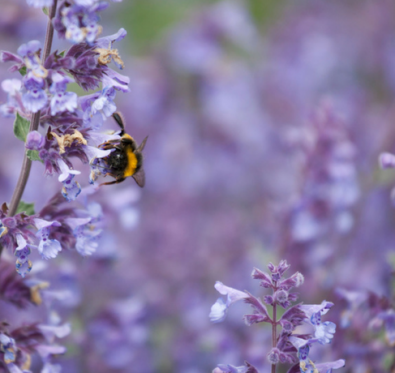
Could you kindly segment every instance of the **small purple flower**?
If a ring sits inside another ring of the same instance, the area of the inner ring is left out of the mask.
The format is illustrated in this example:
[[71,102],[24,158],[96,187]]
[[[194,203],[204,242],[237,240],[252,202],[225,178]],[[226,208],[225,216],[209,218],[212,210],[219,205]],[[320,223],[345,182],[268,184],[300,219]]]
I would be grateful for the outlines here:
[[15,362],[16,358],[17,350],[16,344],[14,339],[3,333],[0,333],[0,351],[4,353],[4,361],[6,364],[10,364],[14,362]]
[[80,174],[80,171],[70,169],[65,162],[61,159],[58,160],[58,165],[61,171],[61,173],[58,178],[59,181],[63,183],[62,194],[66,199],[67,201],[71,201],[75,200],[80,193],[81,189],[79,183],[73,180],[76,175]]
[[30,150],[41,150],[43,147],[45,143],[45,138],[37,131],[32,131],[28,133],[26,141],[25,147]]
[[101,234],[102,230],[97,228],[97,222],[100,218],[100,212],[95,212],[99,214],[91,217],[83,218],[69,218],[64,221],[71,227],[76,238],[76,250],[83,256],[89,256],[93,254],[96,250],[98,246],[98,240]]
[[35,113],[44,108],[48,101],[46,92],[44,91],[45,84],[44,80],[35,76],[31,71],[23,78],[24,88],[25,93],[22,94],[22,102],[25,108],[31,112]]
[[35,248],[35,246],[28,244],[24,238],[21,234],[17,234],[16,237],[17,243],[18,245],[15,251],[15,256],[17,257],[16,264],[16,269],[17,273],[21,275],[22,277],[26,277],[24,276],[31,271],[32,267],[32,263],[28,258],[28,257],[31,253],[31,248]]
[[[86,0],[81,0],[73,5],[69,6],[64,5],[60,7],[57,18],[55,20],[55,27],[58,31],[60,37],[64,37],[72,43],[76,44],[86,42],[91,45],[92,45],[102,28],[97,24],[99,17],[96,13],[106,8],[108,4],[101,2]],[[83,1],[84,5],[78,3]]]
[[47,78],[48,72],[42,65],[39,56],[39,52],[41,48],[41,44],[38,40],[34,40],[22,45],[18,48],[17,52],[20,56],[24,58],[24,61],[29,72],[32,72],[33,75],[38,78]]
[[76,93],[72,92],[66,92],[67,84],[74,81],[69,77],[56,72],[51,75],[52,83],[49,90],[53,95],[51,102],[51,115],[55,115],[58,113],[66,111],[73,112],[77,107],[77,101],[78,97]]
[[110,69],[106,70],[103,76],[102,80],[103,86],[111,86],[118,90],[122,91],[123,92],[128,92],[129,88],[130,78],[121,74],[120,74],[109,68]]
[[277,348],[272,348],[270,352],[268,353],[267,357],[269,364],[274,365],[278,364],[280,361],[280,353],[281,353],[279,349]]
[[53,239],[49,239],[50,227],[58,227],[62,225],[56,221],[47,221],[42,219],[36,218],[34,220],[37,230],[36,236],[40,237],[40,242],[38,246],[38,250],[41,255],[43,259],[55,258],[62,249],[60,244],[58,240]]
[[321,344],[326,344],[331,343],[332,340],[334,336],[334,334],[336,330],[336,324],[332,322],[326,321],[328,322],[321,323],[315,326],[316,330],[315,331],[315,336]]
[[107,118],[111,116],[116,110],[116,106],[113,100],[114,100],[116,93],[115,89],[112,87],[105,87],[102,91],[100,96],[94,101],[93,102],[91,108],[91,113],[94,115],[97,111],[101,111],[103,115],[103,118]]
[[292,335],[289,339],[293,346],[297,349],[298,353],[300,372],[304,373],[309,372],[313,373],[316,372],[323,373],[327,373],[332,371],[332,369],[337,369],[345,366],[345,360],[342,359],[332,362],[316,364],[312,362],[309,358],[310,348],[311,344],[317,341],[316,339],[303,339]]
[[5,117],[13,117],[16,111],[22,107],[23,107],[21,96],[21,87],[22,85],[20,80],[16,79],[5,79],[1,84],[3,91],[7,93],[8,99],[7,103],[0,106],[0,110],[1,114]]
[[336,330],[336,325],[332,322],[321,322],[321,316],[327,313],[334,304],[330,302],[324,301],[319,305],[301,305],[300,308],[306,315],[308,321],[315,329],[315,338],[322,344],[326,344],[330,343],[333,338],[334,334]]
[[357,310],[368,298],[368,294],[364,291],[349,291],[343,288],[337,288],[335,291],[338,296],[343,299],[347,302],[347,308],[342,312],[340,322],[340,328],[346,328],[351,325],[351,321],[353,316]]
[[211,311],[209,317],[212,323],[222,322],[225,319],[229,306],[234,303],[240,300],[248,298],[250,296],[246,293],[230,287],[225,286],[221,281],[217,281],[215,285],[215,289],[221,294],[227,296],[226,304],[222,298],[218,298],[214,305],[211,307]]

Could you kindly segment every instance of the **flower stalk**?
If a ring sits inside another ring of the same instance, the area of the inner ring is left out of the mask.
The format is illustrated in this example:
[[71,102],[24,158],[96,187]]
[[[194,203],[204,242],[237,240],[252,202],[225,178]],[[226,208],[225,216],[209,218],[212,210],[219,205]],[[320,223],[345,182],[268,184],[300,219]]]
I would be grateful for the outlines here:
[[[276,348],[277,344],[277,304],[275,301],[273,304],[272,329],[272,347],[275,348]],[[271,373],[275,373],[276,371],[276,364],[272,364],[271,369]],[[274,283],[273,296],[277,290],[277,283],[276,281],[272,282]]]
[[[28,158],[25,151],[25,153],[20,174],[20,175],[9,206],[8,216],[14,216],[16,212],[21,199],[29,177],[31,168],[32,161]],[[54,35],[53,18],[55,17],[57,5],[57,0],[54,0],[53,4],[50,8],[48,14],[48,20],[44,46],[41,60],[43,65],[49,55],[52,47],[53,35]],[[40,111],[36,112],[37,113],[32,113],[29,131],[30,132],[34,131],[38,129],[40,116]],[[1,257],[2,248],[0,245],[0,255]]]

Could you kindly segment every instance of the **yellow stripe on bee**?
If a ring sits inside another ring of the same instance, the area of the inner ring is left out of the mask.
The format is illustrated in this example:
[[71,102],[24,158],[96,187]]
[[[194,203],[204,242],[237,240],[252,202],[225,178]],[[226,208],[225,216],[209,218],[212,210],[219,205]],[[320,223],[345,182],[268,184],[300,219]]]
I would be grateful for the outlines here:
[[134,141],[133,137],[132,137],[128,134],[125,133],[122,137],[127,139],[132,140]]
[[133,153],[132,149],[128,147],[126,151],[128,162],[127,166],[125,170],[124,177],[128,177],[133,175],[134,174],[137,167],[137,158],[135,154]]

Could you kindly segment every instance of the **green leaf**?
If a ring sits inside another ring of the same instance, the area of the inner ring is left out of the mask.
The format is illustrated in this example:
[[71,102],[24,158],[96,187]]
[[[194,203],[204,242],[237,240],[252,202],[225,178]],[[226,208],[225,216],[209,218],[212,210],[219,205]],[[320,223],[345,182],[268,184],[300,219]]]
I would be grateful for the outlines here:
[[64,57],[65,53],[65,51],[63,51],[59,53],[59,56]]
[[35,213],[34,208],[34,203],[27,203],[23,201],[20,201],[17,210],[16,214],[24,212],[28,215],[32,215]]
[[17,112],[16,118],[14,124],[14,133],[17,138],[24,142],[26,142],[27,134],[29,133],[30,121],[22,117]]
[[23,76],[25,76],[27,72],[27,70],[26,66],[23,66],[23,67],[19,69],[20,74]]
[[49,8],[46,7],[42,8],[44,14],[48,16],[48,9]]
[[39,156],[39,152],[36,150],[27,150],[26,154],[29,159],[33,161],[39,161],[43,163],[43,161]]

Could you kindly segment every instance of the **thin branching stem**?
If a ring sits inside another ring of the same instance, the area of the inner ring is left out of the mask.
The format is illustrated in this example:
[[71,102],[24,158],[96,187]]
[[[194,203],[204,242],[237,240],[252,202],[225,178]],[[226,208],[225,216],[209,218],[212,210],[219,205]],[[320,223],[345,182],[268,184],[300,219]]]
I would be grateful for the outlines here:
[[[9,205],[8,216],[14,216],[16,212],[24,191],[30,174],[31,166],[32,162],[27,156],[25,152],[21,170],[17,184],[13,194]],[[54,0],[52,5],[49,10],[48,15],[48,20],[46,33],[44,47],[42,53],[42,58],[41,60],[43,64],[49,55],[52,47],[53,35],[54,35],[53,18],[56,16],[57,0]],[[33,131],[38,129],[40,117],[40,111],[32,114],[30,123],[29,132]],[[3,248],[0,244],[0,257],[2,252]]]
[[[9,206],[8,216],[12,216],[15,215],[20,201],[27,183],[30,173],[32,161],[27,157],[25,152],[21,172]],[[46,34],[44,47],[42,53],[42,61],[43,65],[49,55],[51,50],[52,44],[53,39],[54,29],[52,21],[56,13],[57,1],[58,0],[54,0],[53,6],[50,9],[48,15],[48,21]],[[32,113],[29,131],[30,132],[38,129],[40,116],[40,110],[36,113]]]
[[[272,346],[274,349],[277,345],[277,304],[275,299],[274,298],[273,308],[272,327]],[[275,373],[276,371],[276,365],[274,364],[272,364],[271,369],[271,373]],[[277,282],[274,282],[274,285],[273,294],[276,292],[277,288]]]

